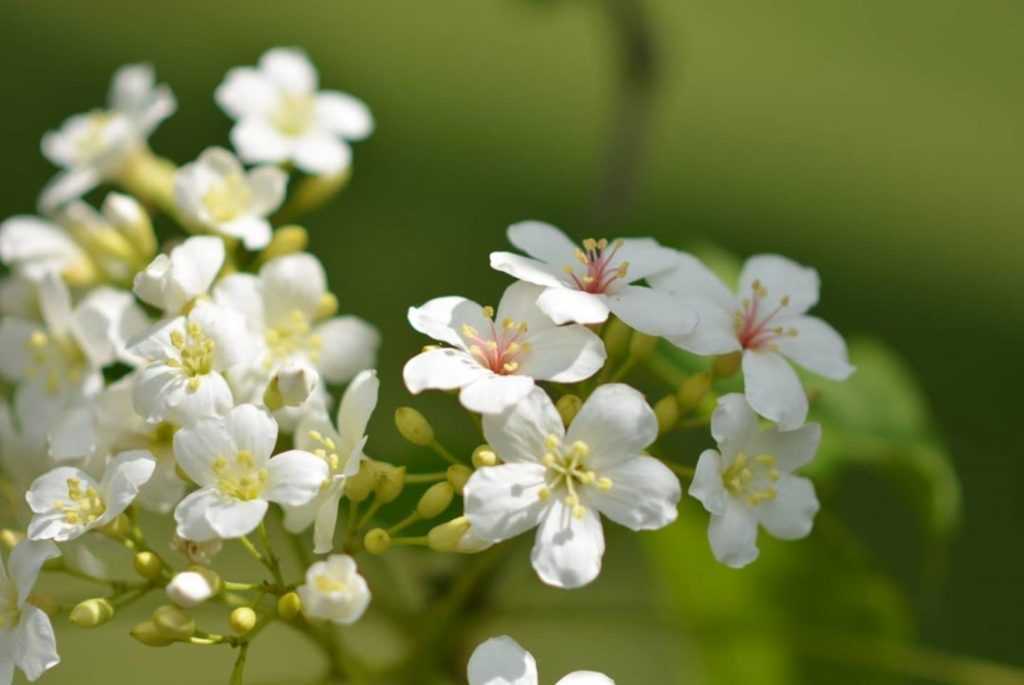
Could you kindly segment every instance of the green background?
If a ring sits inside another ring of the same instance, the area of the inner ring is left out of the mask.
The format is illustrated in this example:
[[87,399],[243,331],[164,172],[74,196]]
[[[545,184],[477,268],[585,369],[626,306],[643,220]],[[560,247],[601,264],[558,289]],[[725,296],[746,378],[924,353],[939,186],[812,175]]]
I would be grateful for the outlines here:
[[[842,520],[862,541],[876,571],[903,590],[923,645],[1005,663],[1024,664],[1024,583],[1020,526],[1024,518],[1020,383],[1024,378],[1024,170],[1024,91],[1021,87],[1023,5],[1010,0],[862,0],[652,0],[646,4],[656,40],[657,90],[634,200],[622,214],[594,219],[608,159],[618,74],[616,42],[601,0],[400,0],[287,2],[33,3],[4,1],[0,26],[3,85],[0,217],[33,211],[38,190],[54,170],[39,154],[39,137],[70,114],[102,104],[110,75],[122,62],[151,61],[179,98],[179,111],[151,140],[158,153],[185,163],[210,144],[226,144],[230,122],[213,104],[212,92],[230,66],[253,63],[264,49],[277,45],[302,45],[318,65],[324,86],[349,91],[370,104],[379,125],[373,138],[356,146],[355,176],[345,194],[306,222],[343,308],[381,327],[383,396],[370,444],[383,457],[400,447],[387,418],[396,405],[409,401],[400,381],[401,364],[424,343],[404,321],[406,307],[446,293],[495,303],[507,279],[488,269],[487,252],[506,248],[504,228],[525,217],[548,220],[576,236],[652,235],[669,244],[714,243],[742,255],[773,250],[818,267],[825,287],[818,312],[847,335],[879,337],[898,351],[919,379],[939,432],[951,450],[964,492],[964,518],[944,563],[924,555],[901,492],[868,468],[851,474],[838,504]],[[700,509],[686,504],[680,536],[644,546],[633,536],[612,536],[605,574],[597,585],[572,596],[536,589],[521,549],[503,613],[479,633],[510,632],[540,655],[544,683],[574,668],[603,668],[623,683],[701,681],[702,655],[686,628],[659,618],[673,582],[698,592],[703,584],[743,588],[745,572],[727,572],[709,563]],[[78,634],[64,624],[58,632],[66,662],[48,682],[141,682],[158,682],[225,682],[229,664],[226,653],[143,649],[115,630]],[[733,660],[770,664],[772,648],[748,642],[725,626],[712,638]],[[850,669],[814,656],[813,645],[784,682],[829,682]],[[254,656],[255,669],[283,678],[304,661],[304,645]],[[649,561],[677,539],[690,576],[656,575]],[[476,441],[466,421],[441,430],[453,444],[468,448]],[[853,670],[853,682],[883,682],[873,670]],[[444,411],[444,401],[423,400],[416,406]],[[827,618],[833,598],[825,594],[818,609]],[[755,669],[745,682],[770,682]],[[766,550],[783,557],[793,545]]]

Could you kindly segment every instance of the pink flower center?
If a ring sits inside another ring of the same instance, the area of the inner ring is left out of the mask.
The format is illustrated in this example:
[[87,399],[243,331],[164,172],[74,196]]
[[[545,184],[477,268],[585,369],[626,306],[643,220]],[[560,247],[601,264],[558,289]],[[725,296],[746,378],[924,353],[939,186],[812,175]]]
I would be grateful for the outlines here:
[[781,327],[776,320],[779,315],[790,303],[789,295],[783,295],[776,307],[770,308],[767,302],[767,291],[758,279],[752,285],[752,297],[742,300],[742,309],[735,314],[735,329],[740,343],[744,349],[772,349],[775,340],[784,337],[796,337],[797,329]]
[[528,330],[527,323],[505,319],[499,324],[493,321],[494,311],[492,307],[484,307],[484,315],[489,321],[488,330],[483,333],[467,323],[462,326],[462,336],[467,341],[470,353],[486,368],[499,375],[515,374],[520,368],[519,358],[530,348],[525,340]]
[[610,249],[607,239],[596,240],[588,239],[583,242],[583,249],[576,249],[576,258],[583,266],[583,272],[578,274],[575,266],[567,265],[565,270],[574,285],[581,291],[596,294],[606,293],[612,285],[626,277],[629,265],[627,261],[616,262],[616,256],[624,243],[620,240],[615,242]]

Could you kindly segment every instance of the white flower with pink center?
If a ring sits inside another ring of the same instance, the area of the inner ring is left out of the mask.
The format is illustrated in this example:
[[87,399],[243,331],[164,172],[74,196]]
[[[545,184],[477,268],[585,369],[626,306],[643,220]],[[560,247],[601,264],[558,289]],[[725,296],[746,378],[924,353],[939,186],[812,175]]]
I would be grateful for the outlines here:
[[490,255],[491,267],[543,288],[536,305],[556,323],[598,324],[605,321],[611,313],[636,330],[649,335],[683,335],[692,331],[699,322],[695,312],[683,307],[666,294],[635,283],[671,268],[676,264],[675,252],[650,239],[585,240],[580,248],[560,230],[545,223],[529,221],[509,226],[508,233],[509,242],[531,256],[527,257],[507,252],[495,252]]
[[506,289],[497,311],[461,297],[440,297],[409,311],[409,323],[418,331],[452,347],[430,347],[409,361],[404,368],[405,383],[414,395],[427,389],[460,389],[460,400],[467,409],[484,414],[499,413],[526,397],[534,386],[535,380],[574,383],[590,377],[603,366],[607,355],[599,337],[582,325],[558,326],[538,309],[536,302],[543,289],[526,283],[516,283]]
[[805,314],[819,299],[819,276],[814,270],[777,255],[760,255],[749,258],[742,270],[738,294],[734,295],[705,265],[691,255],[678,253],[676,269],[652,278],[653,287],[676,295],[681,306],[695,309],[700,317],[700,325],[690,334],[669,337],[670,342],[697,355],[718,355],[741,351],[746,398],[756,412],[787,430],[798,428],[806,421],[808,401],[799,378],[787,358],[809,370],[834,380],[845,380],[855,369],[850,365],[844,340],[833,328],[820,319]]

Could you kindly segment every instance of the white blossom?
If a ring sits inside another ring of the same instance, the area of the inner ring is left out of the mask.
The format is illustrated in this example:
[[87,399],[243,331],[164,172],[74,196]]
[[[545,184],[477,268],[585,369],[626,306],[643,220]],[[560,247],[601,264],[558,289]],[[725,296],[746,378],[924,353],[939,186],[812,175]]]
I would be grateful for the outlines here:
[[493,252],[490,257],[491,267],[521,280],[544,287],[537,301],[537,306],[556,323],[599,324],[613,314],[636,330],[649,335],[680,335],[692,331],[698,323],[697,314],[663,293],[635,283],[675,266],[675,252],[658,244],[653,239],[587,240],[579,248],[560,230],[545,223],[530,221],[511,225],[508,230],[508,238],[513,245],[527,253],[529,257],[507,252]]
[[215,595],[216,589],[204,574],[194,571],[185,571],[175,575],[165,588],[166,594],[170,600],[180,607],[187,609],[195,608]]
[[476,535],[497,543],[538,527],[531,560],[542,581],[561,588],[585,586],[599,575],[605,542],[599,514],[633,530],[653,530],[667,525],[676,519],[681,489],[677,477],[661,462],[643,453],[658,435],[657,417],[639,392],[623,384],[610,384],[599,387],[585,403],[566,431],[556,407],[539,387],[502,414],[483,416],[483,430],[488,442],[505,464],[477,469],[464,488],[465,510]]
[[29,603],[29,598],[44,562],[60,555],[59,549],[51,542],[37,542],[25,540],[15,546],[5,564],[0,561],[0,685],[8,685],[12,683],[15,668],[21,670],[29,681],[35,682],[47,671],[59,664],[55,635],[49,618],[45,612]]
[[261,523],[270,501],[286,506],[302,506],[316,496],[329,471],[325,461],[305,451],[291,450],[271,458],[278,437],[278,426],[265,410],[253,405],[239,405],[222,417],[200,419],[174,434],[174,450],[179,466],[200,487],[180,502],[175,511],[178,536],[199,542],[237,538],[248,534]]
[[113,77],[107,108],[75,115],[66,120],[60,129],[44,135],[41,145],[43,153],[51,162],[63,169],[45,188],[40,198],[40,206],[47,212],[90,191],[104,181],[115,177],[132,154],[145,148],[146,140],[159,124],[176,110],[176,100],[167,85],[156,85],[152,67],[144,63],[120,67]]
[[235,156],[223,148],[213,147],[204,151],[195,162],[182,166],[176,174],[174,184],[175,202],[185,221],[205,230],[224,236],[241,240],[247,250],[259,250],[270,242],[272,228],[267,217],[283,203],[288,175],[277,167],[263,166],[246,171]]
[[350,166],[352,153],[347,141],[361,140],[371,135],[374,125],[373,118],[365,104],[348,94],[328,90],[318,91],[318,77],[314,67],[304,53],[296,49],[274,48],[262,55],[258,67],[239,67],[231,69],[216,91],[215,99],[224,111],[237,121],[231,132],[231,141],[242,159],[249,163],[291,163],[304,172],[315,175],[332,175],[341,173]]
[[[538,685],[538,671],[534,657],[509,636],[501,636],[487,641],[478,646],[471,657],[468,666],[468,685]],[[614,681],[602,674],[590,671],[579,671],[570,674],[559,680],[555,685],[614,685]]]
[[756,415],[742,394],[735,393],[721,397],[712,418],[712,433],[719,448],[701,453],[689,494],[700,501],[711,515],[708,534],[713,553],[718,561],[734,568],[746,566],[757,558],[759,551],[756,544],[758,526],[763,527],[776,538],[787,540],[800,539],[810,534],[819,505],[812,481],[792,474],[795,470],[811,461],[820,443],[821,431],[819,424],[810,423],[794,430],[759,429]]
[[359,574],[354,559],[347,555],[332,555],[324,561],[314,563],[306,572],[305,584],[299,587],[297,591],[302,601],[302,610],[307,618],[315,620],[326,620],[339,625],[350,625],[359,620],[365,612],[371,600],[371,594],[365,579]]
[[557,326],[536,306],[543,289],[528,283],[515,283],[505,291],[497,311],[460,297],[444,297],[431,300],[421,307],[409,309],[408,319],[416,330],[451,346],[429,349],[410,360],[404,368],[405,383],[414,395],[426,389],[460,389],[460,400],[467,409],[484,414],[498,413],[521,400],[530,393],[536,380],[573,383],[589,378],[601,368],[606,359],[604,345],[599,337],[582,325]]
[[808,399],[799,378],[786,359],[790,359],[809,370],[834,380],[845,380],[855,369],[849,364],[846,343],[833,328],[820,319],[805,315],[819,298],[819,278],[816,271],[775,255],[758,255],[747,260],[740,277],[738,295],[734,295],[708,268],[690,254],[677,253],[678,264],[676,269],[651,278],[656,288],[677,295],[679,306],[697,309],[701,324],[690,334],[669,337],[670,342],[695,354],[714,355],[741,352],[746,398],[756,412],[786,429],[798,428],[807,419]]
[[134,292],[140,299],[172,316],[180,313],[200,297],[207,294],[224,263],[225,253],[223,241],[218,237],[200,236],[190,238],[172,250],[169,255],[160,254],[142,271],[134,277]]

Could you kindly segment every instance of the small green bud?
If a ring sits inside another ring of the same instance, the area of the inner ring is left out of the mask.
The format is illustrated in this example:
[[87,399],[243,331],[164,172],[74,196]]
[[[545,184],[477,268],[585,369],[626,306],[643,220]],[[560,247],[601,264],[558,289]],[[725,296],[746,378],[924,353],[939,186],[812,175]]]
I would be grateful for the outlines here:
[[318,320],[324,319],[333,316],[337,313],[339,306],[338,297],[332,293],[328,292],[322,295],[318,303],[313,317]]
[[474,472],[469,467],[461,464],[449,466],[446,473],[446,477],[448,482],[457,493],[461,496],[466,483]]
[[620,359],[626,355],[629,349],[630,339],[632,335],[632,331],[629,326],[616,317],[611,317],[607,324],[603,335],[607,354],[609,361]]
[[277,612],[281,619],[288,621],[295,619],[302,610],[302,602],[300,596],[295,592],[289,592],[279,598],[277,604]]
[[658,344],[658,338],[638,332],[634,332],[629,344],[629,355],[640,361],[646,360],[652,356]]
[[474,450],[471,460],[475,468],[481,468],[498,464],[498,457],[489,445],[481,445]]
[[254,610],[248,607],[240,607],[233,610],[229,616],[229,625],[232,631],[237,635],[242,636],[248,634],[255,627],[257,620],[257,616]]
[[297,225],[286,225],[275,230],[270,242],[259,255],[259,262],[264,263],[278,257],[304,251],[308,245],[308,233],[305,228]]
[[0,530],[0,542],[6,549],[11,550],[22,540],[26,537],[23,533],[9,529]]
[[164,605],[155,610],[152,616],[152,622],[164,637],[174,640],[187,640],[193,636],[196,630],[195,621],[177,607],[170,605]]
[[462,516],[434,527],[428,534],[428,542],[431,549],[440,552],[451,552],[456,550],[462,538],[471,526],[467,517]]
[[361,464],[358,472],[353,476],[346,480],[345,489],[345,494],[351,501],[359,503],[367,499],[376,486],[378,475],[378,465],[370,459],[364,459]]
[[144,551],[136,554],[133,560],[133,565],[136,572],[142,577],[149,580],[155,580],[161,576],[163,569],[162,563],[160,559],[155,553],[148,551]]
[[375,490],[376,498],[380,501],[385,504],[392,502],[400,495],[405,485],[406,467],[396,467],[389,464],[377,463],[377,480]]
[[165,647],[175,643],[176,640],[168,638],[160,631],[152,620],[137,624],[132,629],[129,634],[139,642],[146,646],[155,647]]
[[557,401],[556,407],[564,425],[568,427],[583,405],[583,400],[578,395],[572,394],[565,394]]
[[732,377],[740,368],[742,361],[742,353],[738,351],[728,354],[715,357],[712,367],[712,372],[715,378],[721,378],[723,379]]
[[132,524],[126,515],[122,514],[115,518],[100,530],[105,534],[116,539],[125,539],[131,534]]
[[658,421],[659,433],[665,433],[674,428],[680,418],[680,414],[678,401],[675,395],[669,395],[664,397],[655,404],[654,409]]
[[435,439],[433,428],[427,419],[418,411],[411,407],[400,407],[395,414],[396,427],[403,438],[412,444],[423,447],[431,445]]
[[99,626],[111,620],[115,613],[114,607],[107,599],[101,598],[87,599],[75,606],[70,613],[70,621],[77,626],[84,628],[91,628]]
[[385,530],[381,528],[378,528],[368,531],[364,538],[364,547],[370,554],[379,555],[386,553],[390,549],[392,542],[390,534]]
[[680,387],[677,394],[678,406],[681,414],[689,413],[699,406],[711,387],[711,375],[706,372],[701,372],[690,377],[685,380]]
[[423,519],[429,519],[440,515],[451,503],[454,497],[455,491],[451,484],[446,481],[437,483],[429,488],[424,494],[417,505],[416,511]]

